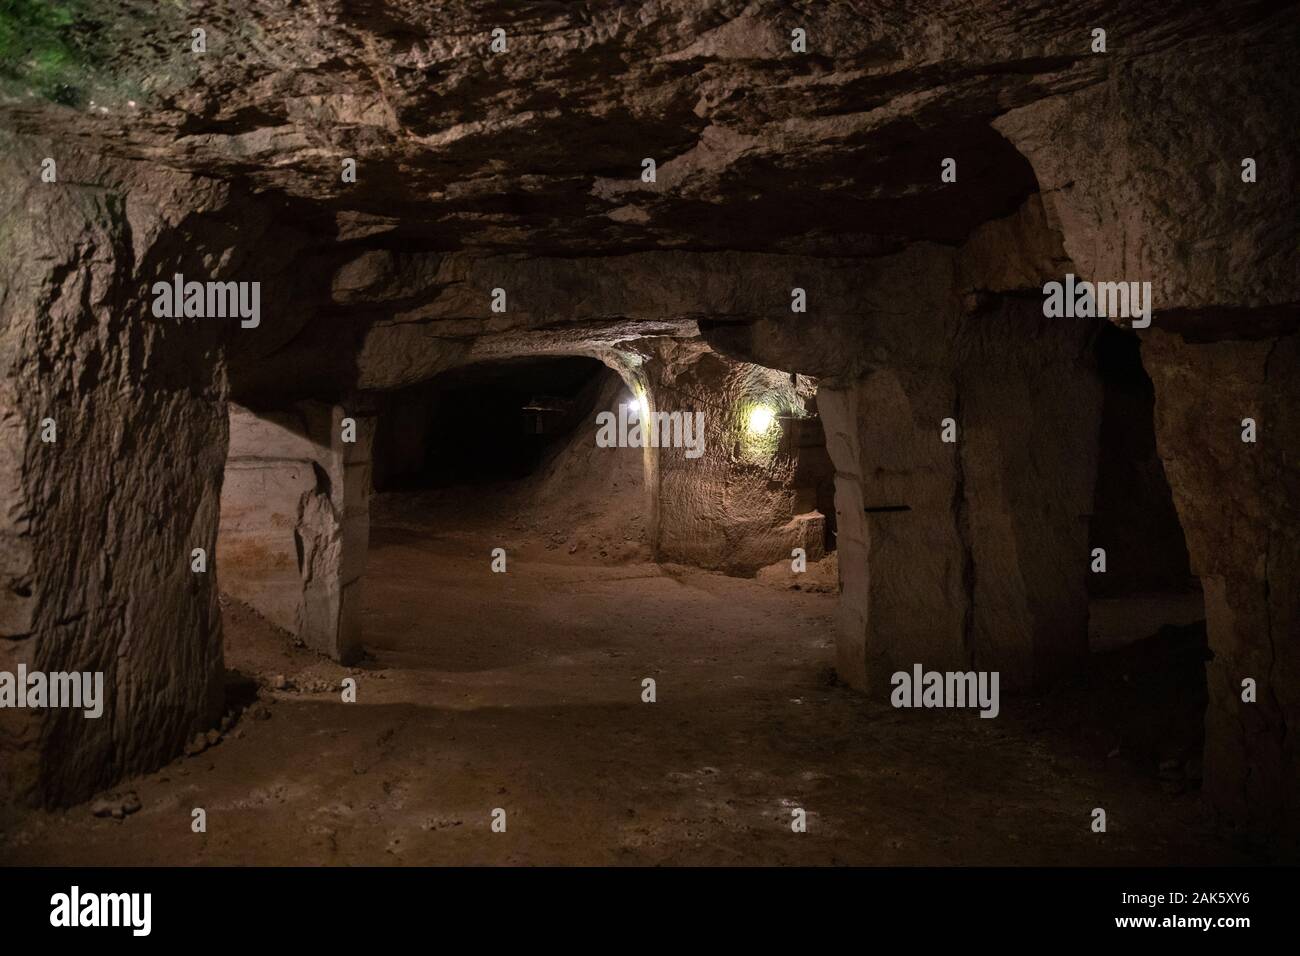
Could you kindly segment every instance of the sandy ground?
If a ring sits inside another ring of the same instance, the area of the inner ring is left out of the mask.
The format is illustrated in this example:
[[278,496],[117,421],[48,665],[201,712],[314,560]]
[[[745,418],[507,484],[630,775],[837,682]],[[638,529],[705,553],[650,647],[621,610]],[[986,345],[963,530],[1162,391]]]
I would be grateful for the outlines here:
[[[1251,860],[1212,831],[1195,789],[1155,771],[1163,744],[1131,748],[1124,727],[1145,722],[1109,697],[1131,684],[1129,672],[1087,676],[1052,698],[1003,698],[1001,717],[987,721],[971,713],[896,710],[835,684],[832,668],[834,596],[640,562],[614,563],[545,536],[525,541],[476,529],[455,535],[392,525],[375,529],[366,594],[367,661],[351,670],[320,659],[234,601],[224,602],[232,690],[260,696],[214,747],[119,787],[136,793],[142,808],[121,820],[93,816],[91,804],[0,819],[0,861],[27,864],[1152,864]],[[510,551],[507,574],[491,573],[488,552],[501,538]],[[358,701],[344,704],[336,688],[347,675],[358,679]],[[1090,709],[1124,714],[1122,727],[1090,720]],[[1107,809],[1108,833],[1090,831],[1091,810]],[[807,810],[807,833],[791,832],[793,808]],[[191,832],[191,810],[207,811],[207,833]],[[641,701],[645,677],[656,680],[657,702]],[[495,807],[506,812],[506,833],[490,829]]]

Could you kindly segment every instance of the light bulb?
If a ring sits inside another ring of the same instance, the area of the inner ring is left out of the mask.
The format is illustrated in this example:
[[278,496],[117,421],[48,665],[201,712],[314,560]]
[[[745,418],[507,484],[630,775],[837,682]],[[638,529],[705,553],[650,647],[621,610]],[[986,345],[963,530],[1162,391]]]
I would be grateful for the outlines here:
[[775,413],[773,409],[767,406],[757,405],[750,410],[747,423],[748,431],[754,435],[761,435],[768,431],[775,419]]

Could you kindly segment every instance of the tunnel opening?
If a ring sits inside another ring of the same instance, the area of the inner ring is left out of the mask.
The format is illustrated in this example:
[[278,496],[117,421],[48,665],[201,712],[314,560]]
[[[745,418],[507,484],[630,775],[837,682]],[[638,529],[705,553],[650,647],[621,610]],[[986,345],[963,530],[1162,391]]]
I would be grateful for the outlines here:
[[386,394],[381,404],[375,450],[374,489],[378,493],[517,481],[531,476],[588,415],[603,388],[619,380],[617,374],[597,359],[583,356],[515,357],[454,369],[424,383]]
[[374,455],[372,516],[381,535],[419,529],[454,538],[465,547],[491,539],[508,554],[540,552],[569,559],[629,560],[650,555],[651,486],[645,458],[633,450],[597,448],[595,418],[601,410],[636,407],[636,399],[622,375],[596,358],[575,355],[513,357],[461,366],[425,382],[384,394],[378,400]]
[[1154,388],[1141,360],[1136,334],[1108,323],[1100,328],[1095,347],[1098,374],[1104,387],[1094,508],[1089,520],[1092,546],[1105,549],[1105,571],[1089,575],[1089,590],[1094,615],[1107,624],[1093,634],[1092,650],[1103,650],[1146,637],[1164,625],[1185,626],[1204,620],[1204,603],[1199,580],[1192,574],[1186,541],[1163,464],[1157,451],[1154,426]]
[[[424,602],[452,603],[465,586],[485,586],[484,602],[514,590],[518,564],[610,569],[617,575],[681,576],[697,569],[759,579],[769,589],[829,594],[837,589],[832,467],[817,410],[815,379],[729,360],[707,350],[660,342],[656,358],[637,366],[577,354],[517,355],[460,365],[414,385],[327,401],[232,404],[218,546],[222,598],[292,636],[295,644],[346,664],[364,659],[367,645],[394,651],[387,639],[414,626],[433,647],[451,627],[445,616],[429,618]],[[616,587],[601,600],[615,604],[640,600]],[[529,600],[545,605],[548,595],[538,591]]]
[[[752,658],[758,645],[741,640],[762,619],[764,632],[780,629],[782,620],[829,614],[835,566],[824,561],[826,532],[817,507],[830,466],[801,398],[812,395],[812,383],[691,349],[684,357],[663,343],[664,360],[617,368],[584,356],[515,357],[465,365],[378,399],[366,598],[366,646],[386,658],[409,661],[413,668],[488,675],[521,667],[511,707],[542,694],[592,701],[612,692],[605,671],[619,661],[667,652],[699,655],[689,647],[699,626],[727,645],[723,659]],[[807,544],[805,535],[816,539],[796,576],[791,574],[792,543]],[[633,688],[653,673],[627,673],[620,679]],[[821,586],[792,588],[791,577],[817,578]],[[779,576],[761,570],[779,559]]]

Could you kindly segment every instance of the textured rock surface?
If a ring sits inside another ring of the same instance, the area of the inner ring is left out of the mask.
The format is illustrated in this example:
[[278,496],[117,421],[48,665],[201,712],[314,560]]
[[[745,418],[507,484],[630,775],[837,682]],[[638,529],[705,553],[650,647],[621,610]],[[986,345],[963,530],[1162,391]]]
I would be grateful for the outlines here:
[[[5,789],[39,802],[61,802],[88,795],[124,772],[149,768],[172,755],[221,705],[221,630],[212,575],[191,572],[191,550],[214,549],[226,431],[217,327],[196,323],[165,325],[141,320],[145,288],[133,276],[199,252],[199,241],[185,250],[173,233],[181,216],[176,206],[155,206],[145,194],[104,170],[98,187],[45,188],[25,173],[38,158],[11,142],[7,147],[3,190],[3,321],[0,328],[0,419],[3,423],[0,474],[4,489],[0,668],[12,671],[19,661],[42,671],[103,671],[107,701],[103,717],[88,720],[75,710],[2,711]],[[154,188],[185,191],[191,215],[220,198],[216,187],[153,171]],[[41,441],[46,418],[57,426],[57,441]]]
[[[1223,38],[1220,30],[1113,70],[1104,82],[1011,111],[993,123],[1031,160],[1050,220],[1060,234],[1077,273],[1098,280],[1151,280],[1156,307],[1165,314],[1161,325],[1180,328],[1212,327],[1218,334],[1249,332],[1263,316],[1215,311],[1212,321],[1195,310],[1222,305],[1245,307],[1292,305],[1300,301],[1300,272],[1294,267],[1298,225],[1274,214],[1291,203],[1300,179],[1297,156],[1300,135],[1289,117],[1300,104],[1292,67],[1275,51],[1300,37],[1294,6],[1280,9],[1254,38]],[[1256,160],[1258,182],[1242,182],[1242,159]]]
[[[1299,714],[1295,697],[1297,614],[1294,465],[1287,463],[1295,448],[1295,331],[1300,325],[1300,273],[1294,264],[1300,218],[1276,211],[1293,208],[1297,182],[1297,130],[1290,118],[1300,104],[1294,71],[1276,51],[1300,35],[1294,8],[1285,4],[1257,30],[1238,38],[1216,31],[1112,71],[1105,82],[1013,110],[993,123],[1030,159],[1042,190],[1045,210],[1078,274],[1095,280],[1122,279],[1152,282],[1156,329],[1143,334],[1142,357],[1155,386],[1157,444],[1186,537],[1192,571],[1202,578],[1213,661],[1209,664],[1210,702],[1206,719],[1205,787],[1229,817],[1275,833],[1297,834],[1297,764],[1291,741]],[[1269,417],[1269,431],[1254,445],[1241,442],[1242,418]],[[1259,702],[1243,704],[1241,681],[1248,676],[1260,681]],[[1243,182],[1242,163],[1247,157],[1255,163],[1257,182]]]
[[[787,374],[727,359],[697,344],[691,349],[665,342],[647,363],[646,374],[651,414],[703,414],[704,436],[698,457],[688,457],[688,448],[661,448],[658,454],[659,498],[656,555],[662,560],[745,574],[791,556],[792,548],[804,548],[807,559],[815,561],[822,556],[821,525],[810,531],[809,522],[797,520],[796,470],[800,449],[794,446],[794,418],[806,417],[813,386],[807,379],[798,387]],[[750,427],[750,417],[755,409],[765,409],[778,418],[760,432]]]

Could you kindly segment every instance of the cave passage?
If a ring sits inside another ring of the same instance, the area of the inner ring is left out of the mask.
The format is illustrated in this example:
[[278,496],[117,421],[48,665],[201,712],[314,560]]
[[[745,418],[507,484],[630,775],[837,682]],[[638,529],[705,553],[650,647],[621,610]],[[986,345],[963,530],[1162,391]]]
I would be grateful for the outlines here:
[[[385,861],[741,862],[759,854],[790,863],[822,858],[894,863],[1085,860],[1223,859],[1224,846],[1198,843],[1185,831],[1194,809],[1184,802],[1147,843],[1116,851],[1084,846],[1052,809],[1061,791],[1080,801],[1111,776],[1125,781],[1112,812],[1156,814],[1160,791],[1182,793],[1198,787],[1207,656],[1202,599],[1154,443],[1152,390],[1130,333],[1102,328],[1093,346],[1101,411],[1089,540],[1106,542],[1107,572],[1088,578],[1089,657],[1047,696],[1015,689],[994,733],[972,713],[934,713],[928,722],[899,724],[881,702],[850,696],[836,673],[835,619],[842,613],[834,512],[845,509],[830,484],[835,453],[817,409],[836,398],[787,373],[705,360],[638,381],[590,356],[520,356],[470,363],[371,398],[359,420],[324,402],[232,410],[219,552],[229,694],[246,698],[249,714],[267,713],[254,688],[278,689],[274,723],[244,725],[251,741],[237,778],[214,777],[217,799],[237,800],[250,779],[269,792],[290,778],[300,786],[288,803],[320,833],[303,862],[362,863]],[[699,470],[686,470],[681,450],[602,447],[595,441],[598,413],[629,405],[641,414],[653,406],[702,405],[719,426]],[[911,805],[891,783],[901,774],[929,786],[958,770],[966,781],[953,819],[996,818],[1006,793],[1016,791],[1041,836],[1027,849],[999,829],[937,826],[933,844],[877,834],[908,833]],[[525,813],[548,836],[496,858],[458,832],[484,798],[508,809],[516,792],[533,793]],[[874,567],[916,560],[911,524],[931,514],[924,499],[859,506],[881,543]],[[794,849],[779,847],[738,820],[785,814],[813,779],[818,811],[840,822]],[[691,548],[699,528],[739,549],[713,570],[662,560],[661,522]],[[252,817],[240,822],[235,854],[212,859],[275,863],[287,849]],[[365,678],[365,698],[347,705],[330,692],[348,674]],[[80,842],[74,852],[120,860],[120,847]],[[802,572],[792,573],[791,541],[811,549]],[[856,768],[848,777],[828,774],[830,754]],[[333,442],[330,432],[353,428],[357,450]],[[315,805],[317,789],[334,793],[333,810]],[[704,828],[722,834],[702,846],[690,836]],[[755,540],[767,542],[760,558],[743,558]],[[168,852],[166,839],[132,857]],[[579,821],[567,813],[575,800],[587,809]]]
[[[1187,864],[1300,859],[1300,375],[1300,271],[1295,270],[1296,4],[1058,4],[1049,18],[992,3],[927,5],[769,4],[520,4],[142,4],[22,2],[0,17],[0,674],[0,863],[83,863]],[[103,677],[103,720],[17,698],[10,674]],[[203,807],[212,829],[191,831],[184,811]],[[976,713],[963,687],[1000,696]]]
[[589,418],[602,380],[617,375],[598,360],[579,356],[523,358],[478,364],[448,372],[427,383],[387,395],[379,421],[374,458],[374,489],[379,492],[521,480],[534,472],[547,452]]

